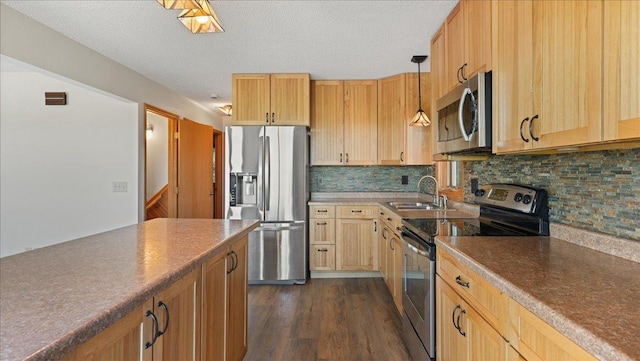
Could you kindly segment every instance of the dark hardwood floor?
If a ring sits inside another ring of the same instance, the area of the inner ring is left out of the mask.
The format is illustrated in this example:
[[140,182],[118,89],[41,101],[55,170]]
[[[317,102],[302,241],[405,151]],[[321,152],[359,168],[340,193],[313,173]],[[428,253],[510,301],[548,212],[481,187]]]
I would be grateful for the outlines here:
[[401,336],[401,319],[383,280],[379,278],[360,278],[356,279],[311,279],[304,285],[249,285],[248,351],[244,361],[263,360],[300,360],[411,360]]

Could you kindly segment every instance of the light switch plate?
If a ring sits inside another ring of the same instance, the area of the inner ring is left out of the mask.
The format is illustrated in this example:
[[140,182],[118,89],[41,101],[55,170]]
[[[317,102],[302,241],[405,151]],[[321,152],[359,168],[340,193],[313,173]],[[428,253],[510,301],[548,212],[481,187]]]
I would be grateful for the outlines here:
[[127,182],[125,181],[116,181],[112,182],[112,192],[127,192]]

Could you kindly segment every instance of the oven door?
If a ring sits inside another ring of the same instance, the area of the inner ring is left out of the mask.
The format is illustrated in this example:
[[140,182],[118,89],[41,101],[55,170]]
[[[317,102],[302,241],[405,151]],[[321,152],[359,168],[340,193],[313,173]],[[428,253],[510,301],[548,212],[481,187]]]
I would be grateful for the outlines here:
[[[403,272],[402,301],[405,314],[410,323],[411,327],[425,350],[427,351],[430,358],[435,358],[435,245],[427,242],[404,227],[401,235],[403,242],[404,267]],[[404,327],[406,333],[412,331],[408,327]],[[410,334],[404,338],[410,340]]]

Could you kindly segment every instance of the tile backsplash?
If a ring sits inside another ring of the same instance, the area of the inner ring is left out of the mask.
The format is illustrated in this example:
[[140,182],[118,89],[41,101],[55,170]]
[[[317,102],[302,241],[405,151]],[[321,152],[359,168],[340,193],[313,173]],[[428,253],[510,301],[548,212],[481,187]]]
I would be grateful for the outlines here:
[[465,162],[464,197],[466,202],[471,202],[472,198],[470,182],[471,178],[478,178],[480,184],[501,182],[526,184],[547,189],[549,196],[550,217],[552,222],[557,222],[589,230],[640,241],[640,149],[634,149],[547,155],[492,156],[489,160],[480,162]]
[[[418,192],[417,183],[420,178],[425,175],[434,175],[434,170],[433,166],[314,166],[310,168],[311,192]],[[407,176],[408,180],[408,184],[402,185],[402,176]],[[424,186],[427,186],[426,182],[422,182]]]

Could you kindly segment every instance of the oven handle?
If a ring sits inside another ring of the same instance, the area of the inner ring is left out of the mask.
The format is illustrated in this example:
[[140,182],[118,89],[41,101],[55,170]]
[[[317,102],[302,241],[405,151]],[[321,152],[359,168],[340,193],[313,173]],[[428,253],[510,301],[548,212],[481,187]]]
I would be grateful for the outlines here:
[[427,257],[430,259],[432,258],[432,254],[431,254],[430,250],[424,250],[420,249],[412,244],[413,243],[408,240],[411,240],[418,243],[425,242],[412,234],[405,231],[401,231],[401,237],[406,243],[408,247],[412,252],[422,256]]
[[429,257],[429,253],[422,250],[420,250],[412,245],[413,244],[407,243],[408,249],[417,254],[425,257]]

